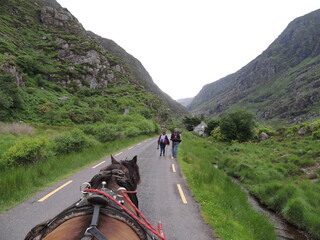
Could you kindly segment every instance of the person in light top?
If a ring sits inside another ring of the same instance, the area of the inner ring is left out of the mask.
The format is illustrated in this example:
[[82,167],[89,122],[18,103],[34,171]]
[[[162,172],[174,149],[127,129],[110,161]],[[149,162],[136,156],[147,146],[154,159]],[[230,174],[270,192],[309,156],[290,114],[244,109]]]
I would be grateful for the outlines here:
[[158,150],[160,145],[160,156],[163,156],[161,155],[165,156],[165,149],[166,145],[169,145],[170,144],[169,139],[167,136],[165,131],[163,131],[163,133],[159,136],[158,141]]

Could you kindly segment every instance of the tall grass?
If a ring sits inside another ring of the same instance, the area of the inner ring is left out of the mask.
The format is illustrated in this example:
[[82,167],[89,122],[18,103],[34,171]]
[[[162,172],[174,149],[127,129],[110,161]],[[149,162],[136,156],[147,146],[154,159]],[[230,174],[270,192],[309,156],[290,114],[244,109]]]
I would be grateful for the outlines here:
[[320,186],[319,182],[320,170],[318,166],[320,158],[320,142],[309,135],[304,137],[294,136],[289,137],[275,136],[267,141],[261,142],[235,143],[231,144],[219,143],[210,144],[212,149],[219,149],[219,154],[212,157],[223,171],[233,177],[238,178],[242,185],[243,185],[263,203],[280,214],[287,220],[299,228],[306,231],[315,239],[320,239]]
[[5,134],[1,134],[0,137],[0,157],[1,159],[1,155],[9,149],[14,143],[17,139],[21,139],[23,137],[20,135]]
[[27,124],[23,123],[6,123],[0,122],[0,134],[4,134],[23,135],[30,135],[28,136],[34,135],[35,131],[35,129],[31,126]]
[[222,171],[214,168],[213,164],[218,162],[222,155],[220,149],[216,148],[205,140],[199,139],[189,133],[184,133],[184,140],[180,148],[179,160],[184,174],[187,178],[187,180],[196,200],[200,203],[202,213],[205,219],[215,230],[215,235],[222,239],[233,239],[242,240],[253,239],[264,239],[269,240],[276,239],[276,235],[272,225],[264,216],[254,210],[247,201],[247,197],[240,187],[232,182]]
[[43,161],[34,164],[30,166],[17,167],[12,169],[4,170],[0,171],[0,212],[2,212],[29,198],[39,190],[69,176],[83,168],[90,165],[95,162],[126,147],[143,140],[149,138],[149,136],[141,136],[134,138],[128,138],[106,143],[84,150],[80,153],[73,153],[66,155],[53,156]]

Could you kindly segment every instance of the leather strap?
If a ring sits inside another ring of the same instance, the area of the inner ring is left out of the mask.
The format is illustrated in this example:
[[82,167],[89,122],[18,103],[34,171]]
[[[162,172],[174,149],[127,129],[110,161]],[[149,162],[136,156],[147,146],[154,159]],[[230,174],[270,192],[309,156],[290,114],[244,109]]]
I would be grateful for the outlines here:
[[97,227],[98,225],[100,211],[101,205],[97,205],[99,204],[95,205],[94,204],[94,209],[91,224],[89,228],[88,227],[85,233],[83,238],[80,240],[92,240],[93,238],[94,237],[99,240],[108,240],[99,230]]
[[96,228],[98,227],[92,226],[93,227],[90,226],[86,231],[86,233],[85,233],[83,238],[80,240],[92,240],[93,238],[94,237],[99,240],[109,240]]

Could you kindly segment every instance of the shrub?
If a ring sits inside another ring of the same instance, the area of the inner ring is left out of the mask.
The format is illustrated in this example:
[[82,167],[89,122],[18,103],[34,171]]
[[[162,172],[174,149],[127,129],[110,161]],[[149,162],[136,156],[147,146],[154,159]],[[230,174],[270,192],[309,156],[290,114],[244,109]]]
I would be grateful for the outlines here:
[[276,131],[270,128],[266,127],[260,127],[256,130],[257,132],[258,138],[263,131],[265,133],[269,136],[274,136],[276,135]]
[[22,107],[23,103],[22,95],[22,91],[17,84],[14,78],[9,74],[5,74],[1,73],[0,76],[0,119],[8,120],[10,117],[11,110],[15,110],[16,111],[17,109]]
[[147,134],[154,133],[155,131],[155,126],[152,121],[145,119],[141,119],[141,120],[134,123],[134,126],[138,128],[140,130],[141,134]]
[[198,117],[191,117],[185,116],[183,119],[183,123],[188,131],[193,131],[194,127],[198,126],[197,125],[201,123],[201,119]]
[[128,126],[125,130],[125,134],[129,137],[134,137],[139,135],[140,133],[140,131],[137,127],[133,126]]
[[79,130],[74,130],[70,132],[69,132],[57,137],[54,139],[52,148],[55,153],[58,154],[67,154],[71,152],[81,151],[85,148],[91,147],[92,146],[96,144],[96,142],[92,139],[86,135],[85,135],[83,131]]
[[316,139],[320,139],[320,130],[316,130],[318,131],[314,131],[312,134],[313,138]]
[[222,141],[224,140],[224,136],[221,134],[221,130],[220,127],[216,127],[215,129],[211,131],[210,135],[212,136],[214,140],[218,141]]
[[40,160],[44,158],[44,150],[43,152],[45,145],[46,145],[44,140],[40,138],[24,138],[12,146],[3,156],[1,165],[5,167],[8,167],[20,165],[26,165]]
[[254,119],[253,121],[253,116],[251,113],[244,111],[240,110],[235,112],[234,112],[227,115],[223,117],[222,118],[220,122],[221,133],[225,136],[226,140],[230,141],[233,140],[237,140],[240,142],[244,142],[250,140],[254,135],[253,129],[255,124]]
[[220,123],[220,120],[216,119],[209,121],[207,125],[207,128],[205,128],[205,133],[209,135],[210,135],[212,131],[218,127]]
[[121,135],[120,132],[120,130],[118,126],[114,124],[105,124],[98,126],[95,130],[95,134],[97,138],[100,142],[106,142],[111,141],[117,139],[117,137]]
[[132,137],[144,134],[148,134],[158,132],[160,128],[158,124],[156,124],[150,120],[148,120],[143,117],[139,115],[128,115],[124,116],[120,115],[116,117],[116,115],[107,115],[106,122],[102,123],[97,123],[93,125],[85,125],[80,128],[87,134],[93,135],[98,140],[101,142],[106,142],[114,140],[125,137]]

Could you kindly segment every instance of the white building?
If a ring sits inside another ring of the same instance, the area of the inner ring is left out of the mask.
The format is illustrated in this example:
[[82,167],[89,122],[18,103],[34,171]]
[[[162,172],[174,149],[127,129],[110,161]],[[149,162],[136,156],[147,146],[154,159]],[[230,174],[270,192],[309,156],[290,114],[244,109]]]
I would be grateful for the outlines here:
[[197,133],[201,136],[206,136],[205,131],[204,133],[206,126],[207,128],[207,124],[203,122],[200,123],[200,124],[195,127],[193,131]]

